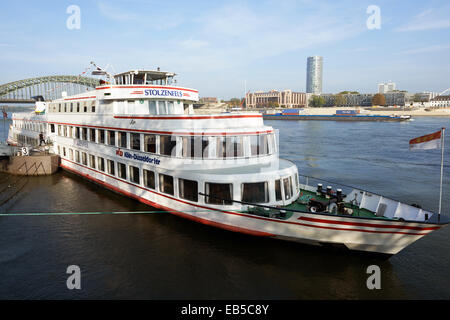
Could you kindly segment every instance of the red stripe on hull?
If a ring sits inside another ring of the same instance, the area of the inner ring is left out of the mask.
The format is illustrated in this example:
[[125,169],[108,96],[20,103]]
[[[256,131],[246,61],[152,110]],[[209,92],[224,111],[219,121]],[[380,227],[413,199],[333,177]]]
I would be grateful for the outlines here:
[[324,223],[342,225],[358,226],[367,227],[379,228],[400,229],[405,229],[422,231],[429,230],[435,230],[441,228],[439,227],[424,227],[402,226],[393,225],[379,224],[372,224],[368,223],[350,222],[333,220],[321,219],[305,217],[301,217],[297,220],[302,220],[319,223]]
[[89,96],[91,97],[87,97],[71,98],[67,98],[63,99],[66,101],[69,100],[73,100],[88,99],[92,99],[97,97],[95,96]]
[[97,87],[96,90],[111,89],[119,88],[123,88],[128,89],[126,88],[132,89],[136,88],[151,89],[163,89],[172,90],[187,91],[197,93],[199,92],[197,90],[189,89],[175,87],[171,87],[153,86],[109,86],[107,87]]

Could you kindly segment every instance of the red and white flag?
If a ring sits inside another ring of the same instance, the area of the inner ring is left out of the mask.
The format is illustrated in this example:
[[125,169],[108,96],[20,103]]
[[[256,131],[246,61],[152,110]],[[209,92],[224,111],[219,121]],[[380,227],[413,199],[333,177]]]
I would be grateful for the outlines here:
[[8,117],[6,112],[3,108],[2,112],[3,114],[3,118],[6,119]]
[[415,138],[410,140],[409,142],[409,146],[410,150],[420,149],[424,150],[429,149],[440,149],[441,147],[441,136],[442,132],[440,129],[440,131],[430,134]]

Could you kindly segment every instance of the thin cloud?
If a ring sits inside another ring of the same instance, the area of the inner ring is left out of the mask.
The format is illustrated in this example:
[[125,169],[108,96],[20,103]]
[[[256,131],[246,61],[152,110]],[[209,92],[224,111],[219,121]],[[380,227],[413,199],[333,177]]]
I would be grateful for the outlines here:
[[409,50],[402,51],[397,53],[397,54],[401,55],[427,53],[439,51],[448,49],[450,48],[450,44],[446,44],[448,45],[437,45],[422,47]]
[[409,23],[400,27],[394,30],[399,32],[420,31],[432,30],[441,29],[445,29],[450,28],[450,18],[448,18],[448,11],[444,17],[439,16],[441,11],[445,13],[448,10],[441,10],[437,11],[433,9],[428,9],[414,16]]
[[135,14],[130,12],[126,12],[122,10],[123,9],[111,5],[111,4],[104,2],[99,2],[98,5],[99,10],[102,15],[109,19],[122,22],[129,21],[137,20],[138,16]]

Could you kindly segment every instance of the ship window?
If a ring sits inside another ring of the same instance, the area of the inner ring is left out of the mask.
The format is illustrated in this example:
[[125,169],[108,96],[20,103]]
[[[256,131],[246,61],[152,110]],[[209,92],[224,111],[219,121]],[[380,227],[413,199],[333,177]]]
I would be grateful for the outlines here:
[[242,157],[243,155],[243,148],[242,137],[218,137],[217,146],[217,157],[221,158],[232,157]]
[[179,182],[179,197],[183,199],[189,200],[194,202],[198,202],[198,185],[197,181],[182,179],[180,177]]
[[85,102],[83,102],[84,112],[87,112],[87,103]]
[[291,198],[293,194],[292,189],[292,177],[287,177],[289,178],[284,178],[283,181],[285,197],[286,201],[287,200]]
[[127,148],[127,133],[125,132],[120,132],[119,130],[118,135],[118,141],[119,145],[118,146],[123,148]]
[[68,133],[68,137],[69,137],[73,138],[74,136],[74,132],[73,128],[75,127],[69,126],[68,129],[69,130]]
[[82,163],[83,165],[87,165],[87,154],[84,152],[82,152]]
[[167,113],[170,114],[174,114],[174,105],[173,101],[168,101],[167,104]]
[[104,144],[105,142],[105,130],[99,129],[98,133],[99,139],[99,143]]
[[160,191],[167,194],[174,195],[174,184],[173,177],[168,175],[163,174],[159,174],[159,185]]
[[87,140],[87,128],[82,128],[81,135],[82,133],[81,140]]
[[129,169],[130,181],[137,184],[140,184],[140,171],[138,167],[130,166],[129,165]]
[[158,114],[167,114],[166,108],[166,104],[165,101],[158,101]]
[[61,103],[59,103],[58,106],[58,112],[61,112]]
[[64,112],[67,112],[67,103],[64,103]]
[[150,101],[149,102],[149,114],[155,115],[157,114],[156,105],[156,101],[152,100]]
[[209,196],[206,196],[206,203],[210,204],[227,205],[232,205],[232,184],[205,183],[205,193]]
[[171,155],[171,154],[175,155],[176,153],[176,138],[175,136],[165,135],[161,135],[160,138],[160,154],[165,155]]
[[90,141],[96,142],[96,130],[91,128],[89,133],[90,135]]
[[148,134],[144,135],[144,144],[145,152],[156,153],[156,135],[146,135]]
[[115,174],[115,170],[114,161],[110,160],[107,160],[108,172],[110,174],[114,176]]
[[141,139],[140,138],[140,134],[138,133],[132,133],[130,134],[131,144],[131,149],[137,150],[141,150],[140,143]]
[[258,136],[259,142],[259,154],[265,155],[268,154],[268,141],[267,134],[263,134]]
[[194,158],[195,154],[195,150],[196,142],[194,137],[182,137],[182,157],[189,158]]
[[129,100],[125,102],[127,102],[127,112],[125,113],[130,114],[136,114],[135,101],[133,100]]
[[77,108],[76,112],[80,112],[80,102],[77,102]]
[[282,200],[281,187],[281,183],[280,179],[276,180],[275,181],[275,193],[276,201],[280,201]]
[[95,102],[94,101],[92,102],[91,111],[93,113],[95,113]]
[[258,141],[259,143],[258,136],[254,135],[252,136],[250,136],[250,141],[251,155],[254,156],[259,154],[259,148]]
[[80,139],[80,128],[79,127],[75,127],[75,137],[76,139]]
[[78,164],[80,161],[80,153],[77,149],[75,152],[75,160]]
[[117,162],[118,168],[118,176],[123,179],[126,179],[126,165],[122,163]]
[[100,157],[99,156],[97,160],[98,164],[98,168],[99,170],[104,172],[105,170],[105,163],[104,158]]
[[73,103],[70,103],[70,112],[73,112]]
[[137,74],[135,74],[133,78],[133,84],[144,84],[144,78],[145,74],[141,73]]
[[209,158],[209,138],[204,136],[202,138],[202,158]]
[[259,203],[267,203],[269,200],[268,187],[268,183],[266,182],[260,182],[256,183],[243,183],[242,192],[242,202]]
[[116,144],[115,139],[115,131],[108,131],[108,144],[110,145],[114,145]]
[[74,160],[73,157],[73,149],[69,149],[69,159],[73,161]]
[[58,136],[62,136],[62,126],[60,125],[58,125]]
[[65,158],[66,154],[66,149],[67,148],[63,147],[63,155]]
[[225,145],[226,149],[226,157],[242,157],[243,155],[243,138],[238,136],[234,136],[236,137],[226,137],[226,141]]
[[94,155],[89,155],[90,167],[95,169],[96,167],[96,160]]
[[144,168],[143,172],[144,178],[144,185],[149,188],[154,189],[155,189],[155,174],[153,171],[145,170]]
[[225,137],[217,137],[217,143],[216,147],[217,155],[218,158],[225,158],[226,156],[226,141]]

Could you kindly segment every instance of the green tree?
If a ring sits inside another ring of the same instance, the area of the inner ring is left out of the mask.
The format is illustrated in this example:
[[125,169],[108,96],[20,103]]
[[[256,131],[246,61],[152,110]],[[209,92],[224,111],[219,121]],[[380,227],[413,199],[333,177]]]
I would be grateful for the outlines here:
[[342,94],[338,94],[334,96],[334,104],[339,107],[341,107],[341,106],[346,104],[347,102],[347,101],[346,97]]
[[384,106],[386,104],[386,100],[384,95],[382,94],[378,93],[374,95],[372,99],[372,105]]
[[355,91],[343,91],[338,94],[359,94],[359,92]]
[[324,106],[326,102],[324,98],[319,96],[312,96],[309,101],[309,106],[314,107],[322,107]]
[[240,106],[241,102],[241,99],[237,98],[232,98],[230,101],[230,103],[233,107]]

